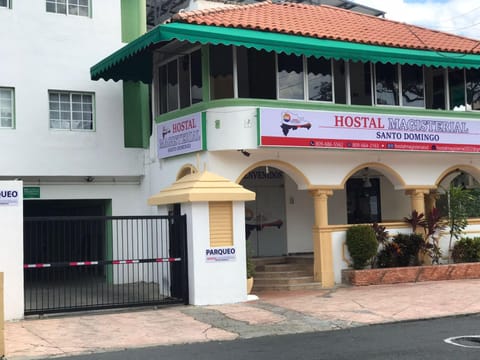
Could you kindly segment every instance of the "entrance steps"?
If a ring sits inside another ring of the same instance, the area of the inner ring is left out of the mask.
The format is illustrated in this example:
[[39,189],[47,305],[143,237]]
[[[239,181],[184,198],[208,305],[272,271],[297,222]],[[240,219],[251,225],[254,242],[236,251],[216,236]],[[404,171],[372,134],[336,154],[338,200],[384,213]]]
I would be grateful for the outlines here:
[[297,290],[318,290],[322,288],[320,282],[314,282],[313,273],[313,255],[302,255],[300,256],[288,256],[260,258],[253,258],[256,268],[256,273],[254,277],[254,284],[253,291],[259,291],[282,290],[286,291]]

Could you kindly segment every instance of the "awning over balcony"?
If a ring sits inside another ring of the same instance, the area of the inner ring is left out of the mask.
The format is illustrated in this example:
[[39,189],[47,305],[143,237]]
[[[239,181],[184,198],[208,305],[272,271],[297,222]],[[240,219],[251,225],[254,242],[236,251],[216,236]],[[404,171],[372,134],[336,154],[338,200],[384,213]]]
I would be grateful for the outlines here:
[[441,67],[464,68],[480,68],[480,55],[476,54],[451,53],[371,45],[306,37],[277,33],[251,30],[182,23],[169,23],[158,26],[112,54],[91,68],[91,76],[92,80],[104,79],[140,81],[147,83],[152,82],[152,59],[154,49],[162,44],[172,40],[186,41],[191,43],[232,45],[282,53],[330,58],[367,62],[395,63]]

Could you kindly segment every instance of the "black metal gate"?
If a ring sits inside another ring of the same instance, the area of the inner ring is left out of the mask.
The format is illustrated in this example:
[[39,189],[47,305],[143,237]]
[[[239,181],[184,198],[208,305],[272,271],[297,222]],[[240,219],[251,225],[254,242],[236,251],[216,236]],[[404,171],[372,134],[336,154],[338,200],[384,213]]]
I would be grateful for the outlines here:
[[24,218],[24,272],[25,294],[25,315],[136,306],[159,305],[177,303],[188,303],[188,286],[186,236],[186,216],[176,215],[172,216],[58,217],[36,217]]

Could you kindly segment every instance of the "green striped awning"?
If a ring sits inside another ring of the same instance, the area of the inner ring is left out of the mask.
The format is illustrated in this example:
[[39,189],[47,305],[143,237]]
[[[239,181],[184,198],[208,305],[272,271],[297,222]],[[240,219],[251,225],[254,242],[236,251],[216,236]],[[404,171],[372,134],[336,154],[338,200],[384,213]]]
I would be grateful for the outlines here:
[[340,59],[367,62],[395,63],[441,67],[464,68],[480,68],[480,54],[451,53],[371,45],[323,39],[278,33],[243,29],[181,23],[169,23],[158,26],[112,54],[95,65],[91,69],[91,76],[92,80],[104,79],[141,81],[147,83],[152,82],[152,50],[161,44],[175,39],[192,43],[232,45],[282,53]]

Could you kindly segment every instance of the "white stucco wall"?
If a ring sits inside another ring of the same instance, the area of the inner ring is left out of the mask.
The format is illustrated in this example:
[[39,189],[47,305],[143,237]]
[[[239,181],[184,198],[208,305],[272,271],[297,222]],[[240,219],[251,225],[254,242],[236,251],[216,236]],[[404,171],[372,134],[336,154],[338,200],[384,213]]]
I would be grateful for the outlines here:
[[[16,204],[0,204],[0,272],[4,272],[4,308],[5,320],[19,319],[23,317],[24,305],[24,285],[23,266],[23,210],[22,181],[0,181],[0,192],[7,191],[16,191],[18,195]],[[6,200],[1,196],[0,201]]]
[[233,227],[234,247],[236,251],[236,257],[234,261],[207,262],[205,253],[206,249],[210,248],[209,215],[208,203],[204,202],[182,204],[182,214],[187,214],[188,264],[189,286],[189,298],[191,304],[198,305],[233,303],[247,300],[246,287],[246,258],[244,220],[244,202],[233,202]]

